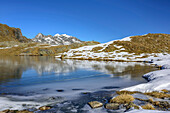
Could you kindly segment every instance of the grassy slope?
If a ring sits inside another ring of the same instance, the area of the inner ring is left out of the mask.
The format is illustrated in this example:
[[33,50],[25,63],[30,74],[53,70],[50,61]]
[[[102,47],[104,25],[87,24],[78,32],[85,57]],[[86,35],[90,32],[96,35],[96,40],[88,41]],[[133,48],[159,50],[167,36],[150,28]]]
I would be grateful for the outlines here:
[[90,41],[89,42],[77,43],[70,45],[65,45],[55,46],[51,46],[47,44],[31,43],[21,43],[11,42],[12,44],[9,43],[8,45],[13,45],[11,44],[16,45],[14,44],[18,45],[17,47],[13,47],[8,49],[0,49],[0,55],[21,55],[19,54],[28,55],[35,55],[52,56],[57,55],[59,53],[67,52],[68,50],[84,46],[91,45],[99,44],[98,42]]
[[124,48],[126,49],[124,50],[119,51],[121,52],[125,52],[138,54],[145,53],[170,53],[170,34],[154,34],[148,33],[150,34],[139,36],[134,36],[130,37],[131,39],[131,41],[115,41],[107,47],[102,51],[99,51],[103,48],[101,47],[96,47],[91,50],[94,52],[112,52],[116,50],[120,50],[114,46],[116,45],[117,46],[123,46],[119,49]]

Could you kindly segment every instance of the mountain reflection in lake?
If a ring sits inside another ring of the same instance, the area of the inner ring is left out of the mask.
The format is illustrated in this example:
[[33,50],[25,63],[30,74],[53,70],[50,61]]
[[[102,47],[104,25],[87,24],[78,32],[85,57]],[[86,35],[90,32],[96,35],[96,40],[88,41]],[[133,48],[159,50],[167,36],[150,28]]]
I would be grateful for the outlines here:
[[[51,103],[51,101],[48,102],[46,99],[52,96],[73,97],[70,95],[74,95],[83,92],[87,91],[110,90],[110,88],[114,88],[111,90],[114,90],[129,86],[138,84],[146,81],[140,76],[155,69],[153,67],[143,63],[129,62],[98,61],[78,60],[72,60],[66,59],[61,61],[60,59],[56,59],[53,57],[24,57],[26,56],[20,57],[4,57],[0,56],[0,94],[1,92],[0,100],[2,104],[0,104],[0,110],[9,108],[15,105],[16,108],[16,101],[17,103],[17,109],[22,108],[22,104],[29,103],[39,105],[43,105]],[[41,101],[36,98],[41,97]],[[17,101],[23,101],[21,103]]]
[[[52,76],[57,75],[59,76],[60,74],[62,75],[69,76],[69,73],[74,72],[81,69],[92,70],[100,72],[107,74],[111,74],[113,76],[128,76],[133,79],[140,79],[143,74],[153,70],[154,68],[148,65],[142,63],[130,62],[125,62],[101,61],[75,60],[64,60],[62,61],[58,59],[56,59],[52,57],[0,57],[0,83],[9,81],[15,79],[21,79],[25,77],[38,77],[44,75]],[[79,78],[80,76],[81,75],[77,76]]]

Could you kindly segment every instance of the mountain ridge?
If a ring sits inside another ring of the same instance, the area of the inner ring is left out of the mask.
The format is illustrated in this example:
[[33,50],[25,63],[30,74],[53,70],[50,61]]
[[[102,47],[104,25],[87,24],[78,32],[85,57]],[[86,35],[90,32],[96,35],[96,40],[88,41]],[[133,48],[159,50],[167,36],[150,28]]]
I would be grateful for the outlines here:
[[38,33],[35,37],[36,38],[31,39],[35,42],[41,43],[45,44],[58,45],[69,45],[75,43],[79,43],[84,42],[75,37],[67,35],[68,34],[60,34],[62,35],[58,34],[53,35],[55,36],[49,35],[43,35],[42,33]]
[[26,38],[28,37],[23,36],[20,28],[11,27],[5,24],[1,24],[0,22],[0,42],[8,41],[12,41],[24,43],[26,42],[30,42],[33,40]]

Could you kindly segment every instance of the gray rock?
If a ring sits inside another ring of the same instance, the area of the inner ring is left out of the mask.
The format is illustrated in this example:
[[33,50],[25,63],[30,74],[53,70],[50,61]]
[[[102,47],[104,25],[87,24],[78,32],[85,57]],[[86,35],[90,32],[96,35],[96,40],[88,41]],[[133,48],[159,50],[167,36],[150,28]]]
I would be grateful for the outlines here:
[[107,103],[105,106],[106,109],[110,109],[115,110],[119,109],[119,104],[117,103]]
[[140,93],[136,93],[131,95],[135,98],[138,98],[148,100],[150,98],[146,97],[148,96]]

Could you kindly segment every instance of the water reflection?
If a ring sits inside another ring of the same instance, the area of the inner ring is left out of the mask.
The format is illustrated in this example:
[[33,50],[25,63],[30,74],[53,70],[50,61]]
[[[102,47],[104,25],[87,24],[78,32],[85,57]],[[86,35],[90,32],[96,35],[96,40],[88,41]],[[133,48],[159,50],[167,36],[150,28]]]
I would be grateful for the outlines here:
[[[114,62],[112,61],[108,62],[104,61],[100,61],[74,60],[65,60],[61,61],[60,59],[56,59],[53,57],[13,57],[8,56],[4,57],[0,57],[0,83],[9,81],[12,79],[21,79],[23,76],[23,72],[26,72],[30,74],[35,74],[32,76],[53,75],[66,75],[71,72],[73,72],[79,69],[93,70],[104,73],[109,74],[111,74],[113,76],[120,76],[129,75],[131,79],[132,78],[141,78],[141,75],[150,71],[154,70],[154,68],[148,65],[142,63],[128,62]],[[30,69],[31,70],[36,70],[36,73],[31,73]]]

